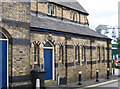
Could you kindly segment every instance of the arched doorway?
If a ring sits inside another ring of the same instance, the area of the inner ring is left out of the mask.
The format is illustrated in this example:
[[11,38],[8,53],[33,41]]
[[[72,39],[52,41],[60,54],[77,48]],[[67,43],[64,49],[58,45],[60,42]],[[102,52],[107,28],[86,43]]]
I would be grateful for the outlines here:
[[8,39],[6,35],[0,31],[0,88],[5,87],[9,86],[8,85]]
[[44,70],[47,71],[45,76],[45,80],[49,80],[53,79],[54,81],[54,47],[52,43],[50,42],[46,42],[46,44],[44,44]]

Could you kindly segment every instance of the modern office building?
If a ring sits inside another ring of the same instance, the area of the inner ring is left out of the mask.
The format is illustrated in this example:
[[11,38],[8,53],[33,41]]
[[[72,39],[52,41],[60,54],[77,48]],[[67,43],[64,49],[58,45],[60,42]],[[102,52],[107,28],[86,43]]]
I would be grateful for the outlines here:
[[118,59],[118,53],[120,52],[117,48],[116,45],[117,47],[117,41],[116,43],[117,39],[115,39],[119,37],[119,32],[118,27],[114,26],[103,25],[99,25],[98,28],[97,26],[95,30],[97,30],[95,31],[102,34],[112,39],[111,44],[112,42],[112,58],[116,60]]

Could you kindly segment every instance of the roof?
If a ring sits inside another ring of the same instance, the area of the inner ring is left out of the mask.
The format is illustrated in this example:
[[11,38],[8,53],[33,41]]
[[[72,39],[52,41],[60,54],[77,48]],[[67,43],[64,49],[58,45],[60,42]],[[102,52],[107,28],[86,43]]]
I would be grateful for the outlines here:
[[104,30],[109,28],[107,26],[109,25],[98,25],[100,26],[96,27],[95,31],[96,29],[96,31],[99,30]]
[[48,30],[54,30],[55,31],[64,32],[76,34],[85,35],[94,37],[107,38],[109,38],[105,36],[96,32],[93,30],[87,27],[86,26],[71,22],[64,21],[55,19],[52,18],[52,19],[46,17],[45,19],[45,17],[41,17],[31,16],[31,27],[40,28],[41,29],[42,28]]
[[88,15],[87,11],[80,5],[81,4],[76,1],[78,0],[37,0],[40,2],[52,2],[57,4],[62,5],[69,8],[76,10],[77,10],[84,13]]

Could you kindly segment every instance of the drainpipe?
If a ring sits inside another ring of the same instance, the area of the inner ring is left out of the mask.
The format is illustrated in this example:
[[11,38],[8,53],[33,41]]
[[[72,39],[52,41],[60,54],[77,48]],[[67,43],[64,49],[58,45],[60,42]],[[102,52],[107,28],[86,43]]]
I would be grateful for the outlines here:
[[65,71],[66,83],[67,85],[67,37],[65,35]]
[[90,60],[91,64],[90,62],[91,66],[91,76],[90,76],[92,80],[92,39],[90,37]]

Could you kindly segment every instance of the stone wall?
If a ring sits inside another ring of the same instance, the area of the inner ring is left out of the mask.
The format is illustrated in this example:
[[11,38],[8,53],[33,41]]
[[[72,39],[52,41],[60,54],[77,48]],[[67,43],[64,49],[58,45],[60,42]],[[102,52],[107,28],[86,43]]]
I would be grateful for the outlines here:
[[[73,12],[72,15],[75,13],[76,13],[76,21],[75,22],[79,23],[79,22],[86,25],[87,26],[89,26],[89,24],[87,24],[87,15],[81,14],[81,13],[74,10],[69,9],[65,7],[58,5],[46,2],[38,2],[32,1],[31,3],[31,7],[32,13],[33,11],[37,13],[36,11],[38,11],[38,15],[42,13],[42,14],[46,15],[45,14],[49,16],[51,15],[48,13],[48,5],[54,5],[55,7],[55,17],[62,18],[60,19],[64,18],[65,20],[68,19],[66,20],[71,20],[70,17],[70,12]],[[80,17],[79,15],[80,13]]]
[[[78,73],[80,69],[82,72],[82,81],[83,81],[90,78],[91,77],[91,75],[94,79],[96,72],[97,67],[100,71],[100,77],[104,76],[106,74],[107,64],[107,51],[105,48],[105,61],[103,61],[101,60],[99,64],[98,59],[98,55],[96,55],[98,46],[107,48],[107,41],[102,39],[92,38],[90,38],[83,36],[67,35],[70,39],[69,40],[66,40],[66,36],[66,35],[61,34],[50,33],[46,32],[40,32],[34,31],[30,32],[30,3],[7,2],[5,2],[3,3],[2,4],[2,22],[1,26],[3,29],[5,31],[10,34],[10,35],[12,39],[10,44],[9,42],[9,49],[8,53],[9,57],[9,75],[13,77],[12,78],[10,82],[21,82],[30,80],[29,78],[30,70],[31,72],[30,67],[33,68],[34,66],[34,46],[33,42],[38,42],[40,43],[39,50],[39,61],[41,66],[40,66],[43,71],[44,67],[44,52],[43,54],[44,48],[43,49],[44,45],[49,39],[53,44],[54,46],[54,55],[55,67],[56,65],[54,72],[55,70],[55,79],[57,79],[57,74],[59,74],[61,78],[62,77],[66,77],[66,73],[65,62],[66,58],[65,57],[65,44],[66,44],[68,48],[67,49],[67,67],[68,65],[67,72],[67,76],[68,82],[78,81]],[[75,45],[79,45],[80,49],[80,62],[75,61]],[[64,55],[63,64],[62,64],[60,59],[59,58],[59,45],[61,45],[62,44],[64,48]],[[81,48],[83,46],[87,47],[86,48],[86,62],[84,63],[82,62]],[[47,3],[41,4],[41,3],[37,6],[47,7]],[[90,64],[91,58],[94,62],[92,66],[92,70]],[[91,51],[90,47],[91,45],[93,47],[92,52],[92,56],[90,55]],[[69,10],[65,11],[62,13],[65,14],[67,13],[69,15]],[[36,7],[32,7],[33,11],[34,10],[38,9]],[[111,64],[110,63],[110,73],[112,69]],[[61,7],[59,7],[58,10],[62,11]],[[56,13],[59,17],[61,13],[61,12],[60,13]],[[93,40],[92,45],[89,43],[91,43],[91,39]],[[111,59],[111,50],[110,52],[110,61]],[[33,3],[33,6],[37,4],[35,3]],[[67,16],[64,18],[67,18],[71,16]],[[40,9],[42,8],[39,8],[40,12],[41,11]],[[44,12],[45,13],[47,10],[44,11]],[[67,41],[67,44],[66,43],[66,41]],[[91,74],[92,71],[92,75]]]
[[[80,69],[82,72],[82,81],[84,81],[89,79],[92,78],[90,77],[95,78],[96,74],[96,69],[99,69],[99,77],[101,77],[106,76],[107,72],[107,41],[102,39],[92,38],[85,37],[81,36],[72,36],[66,35],[70,38],[72,39],[68,40],[67,41],[67,45],[71,47],[68,47],[67,50],[67,81],[70,82],[74,82],[78,81],[78,74]],[[66,76],[65,59],[65,44],[66,40],[65,35],[52,33],[44,32],[40,32],[32,31],[31,34],[31,45],[32,43],[31,52],[30,63],[33,67],[34,63],[33,61],[34,57],[34,47],[33,43],[34,41],[38,42],[39,41],[41,43],[39,48],[40,52],[39,57],[40,55],[40,64],[43,64],[44,66],[44,56],[43,51],[44,43],[48,41],[49,34],[52,34],[52,38],[54,46],[55,54],[54,52],[55,66],[56,64],[55,73],[55,79],[57,79],[57,75],[58,73],[61,78],[65,78]],[[59,58],[59,45],[62,44],[64,45],[64,60],[63,65],[61,62]],[[75,61],[75,45],[79,45],[80,47],[80,62]],[[83,63],[82,59],[81,48],[84,45],[86,48],[86,63]],[[101,54],[101,60],[99,61],[98,62],[97,47],[100,46]],[[91,63],[91,59],[90,50],[91,52],[90,45],[91,39],[93,40],[92,45],[93,49],[92,50],[92,61],[93,63],[91,67],[90,61]],[[102,47],[106,48],[105,49],[105,60],[103,60],[102,51]],[[110,73],[112,69],[111,68],[111,62],[110,65]],[[92,70],[91,68],[92,66]]]
[[[25,80],[23,81],[27,81],[29,80],[27,75],[29,75],[30,71],[29,61],[30,53],[29,55],[30,43],[30,28],[29,30],[30,26],[30,7],[29,3],[25,3],[11,2],[3,2],[2,5],[2,24],[1,26],[3,29],[4,30],[10,34],[12,39],[11,41],[13,41],[9,44],[8,48],[9,46],[9,52],[8,50],[9,58],[9,75],[13,76],[12,79],[9,80],[9,82],[19,82]],[[25,76],[27,77],[24,77]]]

